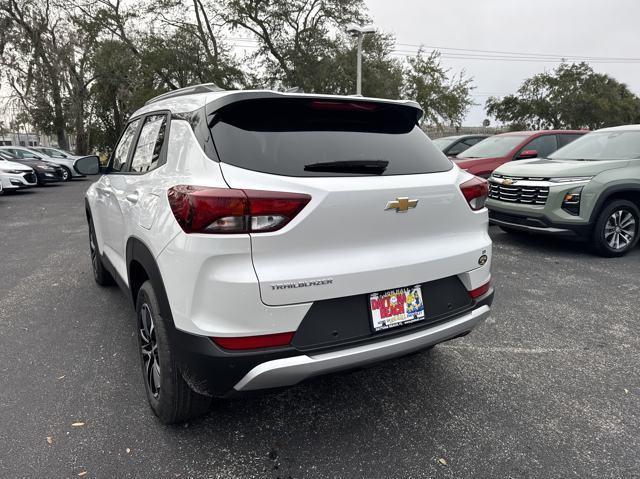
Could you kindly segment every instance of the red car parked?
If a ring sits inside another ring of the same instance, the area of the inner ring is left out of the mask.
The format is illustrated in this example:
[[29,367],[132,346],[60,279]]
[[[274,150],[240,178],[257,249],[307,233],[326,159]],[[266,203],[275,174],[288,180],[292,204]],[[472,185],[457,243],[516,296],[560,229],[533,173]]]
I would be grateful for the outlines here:
[[588,132],[584,130],[544,130],[542,131],[532,131],[510,132],[492,136],[471,147],[454,158],[454,162],[461,168],[477,176],[488,178],[494,170],[504,163],[514,160],[537,158],[544,158],[564,146]]

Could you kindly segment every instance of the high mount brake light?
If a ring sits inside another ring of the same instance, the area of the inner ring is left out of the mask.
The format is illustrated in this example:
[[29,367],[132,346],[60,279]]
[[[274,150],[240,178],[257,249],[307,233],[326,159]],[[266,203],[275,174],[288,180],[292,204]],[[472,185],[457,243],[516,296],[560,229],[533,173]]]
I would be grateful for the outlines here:
[[374,103],[362,102],[348,102],[326,101],[317,100],[311,102],[311,108],[317,110],[343,111],[372,112],[378,110],[379,106]]
[[459,186],[471,209],[475,211],[484,208],[489,192],[489,188],[487,180],[475,177]]
[[282,192],[232,189],[185,185],[178,185],[169,189],[168,194],[169,204],[178,223],[186,233],[231,234],[269,232],[279,230],[292,220],[308,203],[311,199],[310,195]]

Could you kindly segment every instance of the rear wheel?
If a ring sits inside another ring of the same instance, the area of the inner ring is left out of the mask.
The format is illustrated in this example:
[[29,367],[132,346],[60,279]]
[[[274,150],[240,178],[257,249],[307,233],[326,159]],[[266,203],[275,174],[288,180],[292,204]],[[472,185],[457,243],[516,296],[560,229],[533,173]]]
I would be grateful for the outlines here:
[[156,295],[150,281],[146,281],[141,287],[138,294],[136,304],[138,331],[138,340],[140,348],[142,371],[146,394],[150,405],[153,411],[164,424],[172,424],[186,421],[204,414],[209,410],[211,399],[192,390],[183,378],[177,366],[172,348],[170,344],[167,326],[161,314]]
[[614,200],[603,208],[599,215],[594,228],[592,241],[597,253],[603,256],[610,257],[622,256],[629,252],[638,242],[638,235],[640,223],[640,212],[635,204],[626,200]]
[[93,274],[95,282],[101,286],[108,286],[114,284],[114,279],[104,266],[98,250],[96,236],[92,219],[89,217],[88,223],[89,229],[90,251]]

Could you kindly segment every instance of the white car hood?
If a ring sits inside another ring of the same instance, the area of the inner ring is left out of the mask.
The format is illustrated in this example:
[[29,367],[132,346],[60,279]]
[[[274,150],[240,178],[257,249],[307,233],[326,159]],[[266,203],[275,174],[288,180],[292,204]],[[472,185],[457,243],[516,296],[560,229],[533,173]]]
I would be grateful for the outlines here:
[[18,163],[7,160],[2,160],[4,161],[0,161],[0,171],[15,170],[27,171],[31,171],[32,169],[31,167]]

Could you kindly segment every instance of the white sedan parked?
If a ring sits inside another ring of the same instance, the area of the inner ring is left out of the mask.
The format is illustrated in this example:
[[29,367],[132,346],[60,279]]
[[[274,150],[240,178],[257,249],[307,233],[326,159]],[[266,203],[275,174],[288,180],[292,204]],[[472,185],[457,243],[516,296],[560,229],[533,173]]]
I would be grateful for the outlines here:
[[28,188],[37,184],[37,178],[32,168],[15,162],[4,160],[0,160],[0,183],[3,185],[1,189],[5,192],[14,191],[23,188]]

